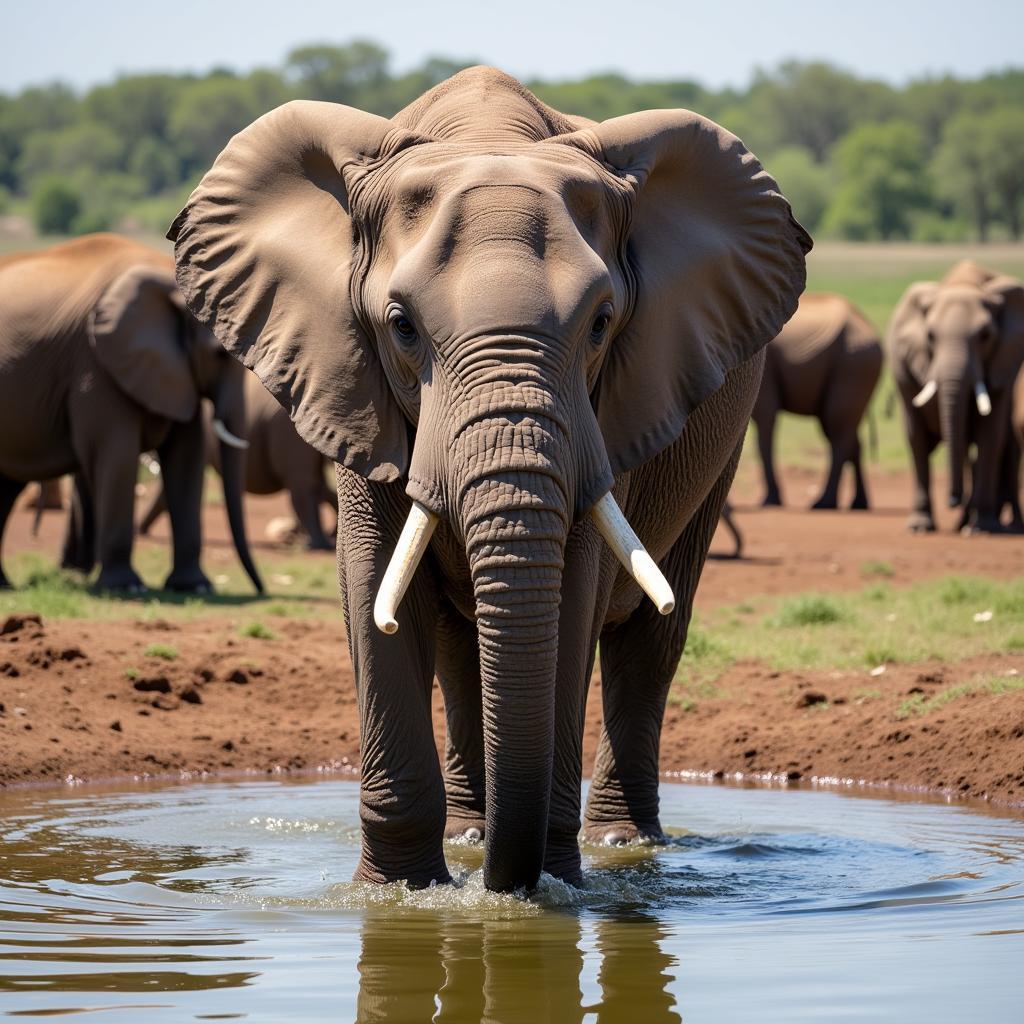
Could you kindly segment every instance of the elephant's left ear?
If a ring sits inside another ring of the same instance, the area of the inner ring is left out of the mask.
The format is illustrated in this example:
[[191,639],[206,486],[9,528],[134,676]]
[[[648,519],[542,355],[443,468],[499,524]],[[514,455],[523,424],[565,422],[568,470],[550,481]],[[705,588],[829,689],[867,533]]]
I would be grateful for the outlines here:
[[995,315],[999,323],[1000,342],[988,363],[987,374],[991,388],[1011,386],[1024,359],[1024,283],[1007,275],[999,275],[989,280],[983,287],[986,294],[995,304]]
[[100,363],[123,391],[149,411],[179,422],[188,422],[196,413],[198,394],[184,347],[183,327],[184,303],[171,271],[148,265],[139,265],[126,270],[109,284],[91,312],[88,325],[90,343]]
[[613,472],[625,472],[654,456],[679,436],[690,413],[721,386],[727,374],[768,344],[794,312],[805,285],[805,255],[813,245],[775,183],[741,141],[716,124],[688,110],[664,110],[628,114],[553,140],[577,146],[623,175],[636,192],[626,257],[637,284],[633,313],[612,343],[598,386],[596,406]]

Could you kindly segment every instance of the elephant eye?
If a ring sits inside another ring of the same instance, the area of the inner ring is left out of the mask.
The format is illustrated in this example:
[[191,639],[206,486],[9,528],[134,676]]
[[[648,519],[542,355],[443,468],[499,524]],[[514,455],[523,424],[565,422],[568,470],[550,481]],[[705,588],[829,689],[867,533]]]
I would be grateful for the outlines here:
[[417,335],[416,329],[413,323],[403,312],[395,310],[389,316],[389,323],[394,334],[403,342],[409,342],[415,339]]
[[603,308],[596,316],[591,327],[591,339],[595,341],[602,339],[611,321],[611,311],[607,308]]

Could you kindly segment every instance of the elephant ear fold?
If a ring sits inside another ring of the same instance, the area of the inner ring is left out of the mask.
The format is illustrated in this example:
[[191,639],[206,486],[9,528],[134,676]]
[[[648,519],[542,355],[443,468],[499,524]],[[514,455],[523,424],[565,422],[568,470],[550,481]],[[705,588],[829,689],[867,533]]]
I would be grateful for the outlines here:
[[126,270],[108,286],[91,312],[88,325],[89,340],[99,362],[123,391],[149,411],[180,422],[192,420],[197,408],[198,394],[184,345],[182,300],[170,271],[143,265]]
[[1005,275],[1000,275],[993,278],[984,285],[984,290],[996,306],[995,315],[999,325],[999,345],[989,360],[987,375],[992,388],[1011,386],[1024,359],[1024,285],[1020,281]]
[[690,413],[721,386],[729,372],[752,357],[775,336],[794,311],[805,284],[805,256],[813,244],[773,180],[740,141],[718,125],[688,110],[648,111],[616,118],[553,140],[580,147],[615,170],[633,190],[633,210],[625,254],[626,274],[636,282],[633,310],[612,343],[598,383],[595,402],[613,473],[624,472],[651,458],[679,436]]
[[361,247],[350,213],[352,192],[372,170],[409,145],[426,139],[399,128],[387,119],[333,103],[294,100],[264,115],[228,143],[170,228],[168,236],[175,244],[178,280],[191,313],[212,329],[222,345],[252,370],[291,417],[300,436],[328,457],[371,479],[390,482],[406,471],[407,426],[389,389],[378,357],[354,312],[351,294]]
[[907,288],[891,317],[888,332],[888,349],[894,363],[903,363],[909,368],[917,384],[922,386],[926,382],[930,369],[930,357],[927,339],[927,328],[926,317],[938,294],[940,286],[937,282],[916,282]]

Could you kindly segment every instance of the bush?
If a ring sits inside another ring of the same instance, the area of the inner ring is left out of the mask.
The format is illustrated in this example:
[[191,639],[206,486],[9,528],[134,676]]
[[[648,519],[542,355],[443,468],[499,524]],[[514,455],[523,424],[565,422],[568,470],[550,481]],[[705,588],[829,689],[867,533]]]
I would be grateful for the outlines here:
[[69,233],[75,220],[82,212],[82,204],[78,192],[70,185],[61,179],[51,178],[41,184],[32,196],[33,221],[38,232],[42,234],[65,234]]

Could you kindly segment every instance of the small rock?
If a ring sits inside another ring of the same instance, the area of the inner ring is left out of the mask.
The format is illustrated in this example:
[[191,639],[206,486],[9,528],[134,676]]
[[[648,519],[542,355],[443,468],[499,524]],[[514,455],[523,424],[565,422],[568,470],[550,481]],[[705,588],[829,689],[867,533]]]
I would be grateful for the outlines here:
[[20,670],[15,665],[10,662],[5,662],[0,665],[0,675],[1,675],[11,678],[16,678],[20,676]]
[[143,692],[155,692],[168,695],[171,691],[171,685],[168,679],[164,676],[156,676],[137,679],[133,683],[133,687],[136,691]]
[[802,773],[797,770],[789,770],[786,774],[787,781],[797,781],[802,778]]
[[123,728],[120,721],[116,720],[110,724],[109,728],[114,731],[119,733],[123,731]]
[[189,687],[181,693],[181,700],[188,703],[197,705],[203,703],[202,697],[198,690],[194,687]]
[[748,759],[756,756],[757,752],[756,748],[752,748],[744,752],[743,756]]
[[30,625],[38,627],[42,627],[43,623],[41,617],[37,614],[9,615],[0,627],[0,635],[9,635],[18,632]]
[[228,674],[225,678],[226,681],[240,685],[246,685],[249,681],[248,675],[240,668],[236,668]]
[[221,749],[229,752],[234,751],[235,747],[233,741],[228,740],[221,744]]
[[202,682],[208,683],[213,681],[215,677],[215,673],[211,669],[204,667],[197,670],[197,675]]
[[828,699],[825,694],[815,691],[810,690],[801,694],[796,703],[796,708],[803,708],[819,704],[826,703]]
[[80,648],[72,647],[61,651],[58,656],[59,660],[69,662],[79,659],[83,659],[87,657],[85,653]]

